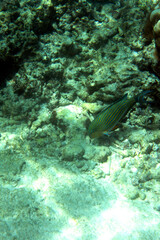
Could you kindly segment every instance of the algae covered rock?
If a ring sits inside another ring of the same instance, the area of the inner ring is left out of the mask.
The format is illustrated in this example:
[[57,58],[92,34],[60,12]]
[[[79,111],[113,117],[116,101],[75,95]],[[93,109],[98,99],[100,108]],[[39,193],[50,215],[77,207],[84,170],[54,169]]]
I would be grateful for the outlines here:
[[81,142],[80,141],[76,143],[74,142],[71,143],[66,145],[66,146],[62,148],[62,160],[69,161],[73,161],[77,159],[79,160],[82,159],[84,153],[84,149],[81,145]]
[[107,162],[108,158],[111,154],[111,152],[110,148],[103,146],[88,146],[87,148],[86,146],[84,158],[88,160],[91,159],[98,162]]
[[139,193],[137,189],[133,188],[129,188],[127,194],[126,195],[129,199],[134,200],[138,198],[139,197]]

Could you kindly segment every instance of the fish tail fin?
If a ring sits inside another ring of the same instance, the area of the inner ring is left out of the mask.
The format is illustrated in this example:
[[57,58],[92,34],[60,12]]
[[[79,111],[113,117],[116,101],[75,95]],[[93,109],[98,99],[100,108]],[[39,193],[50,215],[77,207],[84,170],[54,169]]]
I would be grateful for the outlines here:
[[145,90],[147,91],[143,91],[139,94],[135,96],[136,103],[137,102],[141,103],[139,104],[148,103],[153,103],[150,101],[146,101],[144,98],[146,95],[152,92],[152,90]]

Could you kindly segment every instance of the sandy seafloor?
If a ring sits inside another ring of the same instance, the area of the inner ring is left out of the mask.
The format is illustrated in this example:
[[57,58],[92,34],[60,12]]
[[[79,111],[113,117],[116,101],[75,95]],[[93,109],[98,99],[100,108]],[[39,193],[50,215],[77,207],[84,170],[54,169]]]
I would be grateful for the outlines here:
[[[159,232],[160,226],[159,206],[155,209],[155,202],[151,200],[153,196],[147,198],[151,201],[146,200],[142,200],[133,196],[132,199],[128,199],[120,188],[121,184],[117,185],[112,180],[113,173],[118,171],[114,170],[120,163],[120,156],[116,155],[114,151],[110,160],[101,164],[93,162],[85,161],[85,164],[79,164],[79,159],[72,162],[61,161],[60,158],[55,158],[55,153],[53,148],[53,153],[48,155],[48,150],[49,144],[42,147],[34,147],[34,141],[30,146],[29,141],[25,141],[22,136],[22,131],[25,131],[25,125],[10,126],[3,127],[3,132],[1,137],[0,170],[1,191],[0,198],[0,207],[1,211],[0,226],[0,240],[9,240],[42,240],[89,240],[87,239],[104,240],[120,239],[133,240],[141,239],[145,240],[160,240]],[[126,185],[128,190],[135,191],[130,184]],[[2,124],[3,118],[0,119]]]
[[[48,240],[80,240],[95,239],[99,240],[110,239],[118,240],[120,239],[135,240],[139,239],[148,240],[152,239],[156,240],[160,239],[159,233],[160,223],[159,212],[155,211],[150,204],[141,200],[128,200],[122,195],[118,189],[110,180],[108,176],[98,179],[89,173],[85,174],[77,171],[70,171],[62,165],[53,157],[48,157],[41,154],[36,156],[11,153],[9,156],[6,152],[6,157],[3,156],[4,166],[1,162],[1,177],[5,181],[1,185],[0,206],[1,204],[0,237],[1,240],[19,239],[24,240],[28,239],[37,240],[43,239]],[[21,162],[19,169],[13,166],[14,161]],[[10,162],[10,166],[5,165]]]
[[[160,73],[155,72],[156,60],[154,56],[155,46],[155,38],[148,42],[144,37],[143,30],[147,16],[152,10],[156,1],[148,0],[91,1],[42,0],[31,1],[25,0],[6,0],[0,2],[0,44],[0,70],[1,74],[0,91],[0,240],[160,240],[160,110],[159,105],[160,97]],[[120,127],[112,133],[97,139],[90,139],[86,132],[90,122],[99,111],[127,93],[129,98],[143,91],[151,88],[157,91],[155,106],[147,104],[143,106],[137,104],[126,117]]]

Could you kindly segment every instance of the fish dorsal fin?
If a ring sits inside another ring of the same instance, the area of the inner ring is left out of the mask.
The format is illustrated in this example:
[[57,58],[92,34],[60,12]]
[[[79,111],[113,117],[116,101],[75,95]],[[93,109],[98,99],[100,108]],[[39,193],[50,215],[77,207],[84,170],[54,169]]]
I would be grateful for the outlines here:
[[108,106],[103,108],[101,112],[97,114],[99,115],[96,116],[98,116],[111,107],[115,104],[123,100],[124,99],[126,99],[128,94],[125,94],[124,96],[118,99],[114,102]]

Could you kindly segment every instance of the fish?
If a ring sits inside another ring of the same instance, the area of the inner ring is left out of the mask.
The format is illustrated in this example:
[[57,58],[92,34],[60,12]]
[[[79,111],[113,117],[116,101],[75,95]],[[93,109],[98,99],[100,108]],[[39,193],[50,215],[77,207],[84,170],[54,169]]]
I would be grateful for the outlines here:
[[90,137],[91,138],[97,138],[102,136],[105,134],[107,134],[117,128],[117,127],[120,122],[125,116],[128,112],[134,105],[134,104],[138,102],[141,104],[145,102],[146,103],[150,103],[150,102],[145,100],[144,97],[146,95],[150,93],[152,91],[150,90],[145,90],[147,91],[143,91],[139,94],[129,99],[127,98],[127,94],[126,94],[121,98],[116,101],[109,106],[104,108],[91,123],[89,126],[88,130],[88,134]]

